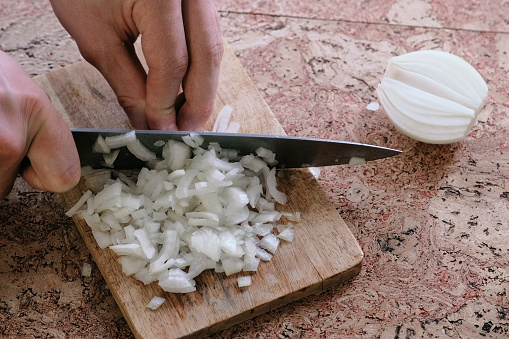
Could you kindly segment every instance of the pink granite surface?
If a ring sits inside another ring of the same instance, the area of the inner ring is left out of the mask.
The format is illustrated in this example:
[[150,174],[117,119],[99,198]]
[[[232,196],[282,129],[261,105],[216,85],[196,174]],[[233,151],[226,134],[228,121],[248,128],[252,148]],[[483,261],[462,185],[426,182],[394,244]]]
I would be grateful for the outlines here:
[[[370,143],[403,149],[404,155],[354,168],[342,167],[322,169],[320,183],[363,248],[366,257],[361,273],[351,281],[240,324],[213,336],[221,338],[509,338],[509,93],[509,1],[438,0],[330,1],[299,1],[293,0],[253,1],[217,0],[224,35],[288,134],[302,136],[314,136]],[[32,190],[20,181],[11,195],[0,203],[0,337],[88,338],[93,337],[128,338],[132,335],[71,220],[65,217],[57,195]],[[390,56],[421,49],[440,49],[459,55],[471,63],[487,81],[490,91],[484,107],[470,134],[463,142],[451,145],[435,146],[416,142],[398,133],[382,111],[370,112],[365,107],[371,101],[376,101],[375,89]],[[46,1],[6,0],[0,2],[0,48],[15,57],[31,75],[41,74],[70,64],[81,59],[75,45],[55,19]],[[83,277],[80,271],[84,263],[92,263],[92,277]]]

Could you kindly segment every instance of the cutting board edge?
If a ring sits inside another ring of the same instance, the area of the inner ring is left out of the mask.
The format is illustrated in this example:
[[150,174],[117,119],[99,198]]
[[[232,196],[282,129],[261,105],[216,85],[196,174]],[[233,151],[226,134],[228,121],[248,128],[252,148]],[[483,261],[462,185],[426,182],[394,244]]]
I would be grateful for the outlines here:
[[361,271],[364,259],[364,255],[362,255],[357,263],[350,268],[326,279],[322,279],[322,281],[315,284],[296,291],[292,294],[271,301],[265,304],[257,306],[256,308],[246,311],[228,319],[227,321],[209,326],[196,331],[183,338],[191,337],[192,338],[204,338],[211,335],[254,318],[285,306],[289,304],[303,299],[303,298],[318,294],[326,291],[350,280],[355,278]]
[[[259,305],[254,308],[238,314],[224,321],[215,323],[192,332],[180,337],[174,338],[203,338],[229,328],[238,324],[302,299],[309,296],[323,292],[338,285],[356,277],[361,271],[364,259],[364,255],[361,249],[358,261],[349,268],[332,276],[326,277],[322,277],[320,281],[316,283],[295,291],[293,293]],[[128,323],[136,338],[146,338],[143,334],[138,331],[138,327],[133,324],[125,306],[115,288],[110,290],[125,319]],[[77,216],[73,220],[81,236],[85,239],[90,239],[90,230],[83,225],[84,220]],[[94,262],[102,262],[103,260],[100,256],[101,252],[90,246],[97,246],[92,242],[84,241],[93,258]],[[97,265],[98,269],[109,287],[112,284],[109,275],[102,272],[101,265]],[[65,202],[64,196],[67,192],[60,195]]]

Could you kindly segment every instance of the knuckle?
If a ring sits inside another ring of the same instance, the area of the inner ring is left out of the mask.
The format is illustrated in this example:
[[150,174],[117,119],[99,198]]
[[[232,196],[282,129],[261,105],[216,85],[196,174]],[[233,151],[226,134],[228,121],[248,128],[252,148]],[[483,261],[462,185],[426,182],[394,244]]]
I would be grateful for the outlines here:
[[102,46],[99,41],[95,40],[90,40],[80,39],[76,42],[81,55],[88,62],[97,68],[103,60],[103,56],[104,54]]
[[206,63],[210,66],[214,68],[219,67],[219,66],[221,62],[224,51],[224,47],[223,44],[222,39],[217,39],[212,43],[201,53],[200,57],[202,61]]
[[55,187],[51,190],[58,193],[64,192],[76,186],[79,182],[81,173],[80,166],[75,164],[69,166],[63,171],[62,171],[58,177],[59,182],[55,184]]
[[14,183],[14,181],[8,181],[10,182],[5,182],[0,185],[0,200],[6,198],[11,191],[13,187]]
[[4,130],[0,135],[0,159],[7,164],[9,163],[14,164],[18,164],[23,158],[26,152],[25,148],[26,148],[24,140],[18,137],[9,130]]
[[176,55],[171,61],[170,59],[170,64],[168,68],[166,68],[177,76],[182,77],[187,71],[189,64],[189,58],[187,53],[183,53],[180,55]]

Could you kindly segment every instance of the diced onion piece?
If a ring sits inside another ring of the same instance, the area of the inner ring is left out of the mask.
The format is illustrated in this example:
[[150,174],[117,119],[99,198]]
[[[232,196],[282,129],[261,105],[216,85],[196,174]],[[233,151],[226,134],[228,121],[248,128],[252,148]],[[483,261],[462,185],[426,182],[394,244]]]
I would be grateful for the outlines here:
[[131,153],[139,159],[143,161],[146,161],[155,160],[157,157],[155,153],[151,151],[143,145],[140,141],[141,140],[136,139],[136,140],[127,144],[127,147]]
[[122,271],[126,276],[130,276],[137,273],[138,272],[146,266],[148,261],[142,258],[133,257],[129,256],[121,256],[118,260],[122,267]]
[[256,256],[262,260],[265,261],[269,261],[272,259],[272,255],[263,249],[257,246],[256,249]]
[[127,146],[129,143],[134,142],[137,140],[135,133],[135,131],[131,131],[124,134],[122,134],[114,136],[105,137],[104,140],[107,146],[111,148],[111,149],[118,148],[125,146]]
[[103,153],[104,165],[112,168],[114,163],[118,156],[120,152],[121,151],[117,149],[108,153]]
[[98,153],[110,153],[111,149],[105,141],[105,140],[100,134],[93,145],[93,152]]
[[278,247],[280,242],[278,238],[273,234],[269,233],[262,238],[259,244],[259,246],[267,250],[272,253],[275,253]]
[[156,250],[153,245],[149,239],[149,236],[145,228],[141,229],[134,230],[134,234],[138,241],[139,241],[141,249],[146,257],[147,259],[151,259],[155,256]]
[[203,144],[204,140],[204,137],[198,134],[194,133],[190,133],[189,135],[185,136],[182,137],[182,140],[188,145],[193,148],[195,148],[199,147]]
[[308,167],[308,169],[315,178],[315,179],[319,179],[321,173],[321,169],[318,167]]
[[65,214],[70,217],[77,213],[81,207],[83,207],[89,198],[93,195],[92,191],[88,190],[80,197],[80,198],[76,203],[76,204],[69,209]]
[[82,268],[82,276],[89,277],[91,276],[92,267],[90,263],[88,263],[84,262]]
[[294,239],[295,232],[293,228],[288,227],[286,228],[278,234],[278,238],[290,242],[292,242]]
[[274,168],[272,169],[271,169],[267,177],[267,188],[270,194],[274,199],[274,200],[280,204],[284,204],[287,202],[287,198],[285,194],[279,191],[276,186],[277,185],[276,176],[275,178],[276,173],[276,169]]
[[150,301],[147,306],[150,309],[155,310],[159,308],[166,300],[165,298],[154,296]]
[[244,276],[242,277],[238,277],[237,280],[238,286],[242,288],[243,287],[251,286],[252,282],[252,277],[250,276]]
[[357,166],[364,165],[366,162],[365,158],[356,157],[352,157],[349,162],[349,166],[353,166],[351,167]]
[[218,235],[214,231],[207,227],[203,227],[192,234],[190,246],[194,251],[204,254],[208,257],[216,261],[220,260],[221,251],[221,247]]
[[113,244],[113,242],[109,233],[97,230],[92,230],[92,233],[99,247],[100,248],[104,249]]
[[366,109],[370,111],[376,111],[378,110],[380,106],[378,102],[371,102],[367,105]]
[[163,148],[162,154],[164,159],[166,159],[168,163],[170,169],[174,171],[175,170],[184,168],[186,161],[191,158],[191,148],[187,145],[185,143],[172,140],[169,140]]
[[121,196],[122,187],[122,183],[115,183],[106,187],[101,191],[97,193],[94,197],[94,210],[99,211],[99,212],[116,206],[121,206],[122,201]]
[[155,276],[150,274],[147,267],[144,267],[142,268],[134,274],[134,277],[146,285],[148,285],[157,280],[157,276],[156,278]]
[[224,273],[228,276],[239,272],[243,270],[244,263],[241,259],[235,258],[226,258],[221,260],[222,265],[224,270]]
[[195,281],[187,276],[187,273],[178,268],[172,268],[165,277],[162,277],[159,281],[159,286],[164,290],[168,292],[179,293],[186,293],[191,292],[196,290]]
[[196,277],[204,271],[208,269],[215,269],[217,266],[217,262],[211,259],[202,257],[200,256],[195,256],[195,258],[189,265],[189,269],[187,273],[187,277],[190,279],[194,279]]
[[237,122],[233,121],[231,121],[226,131],[226,133],[236,133],[240,130],[241,124]]
[[118,255],[128,255],[136,257],[141,257],[143,256],[143,252],[140,245],[136,243],[128,243],[130,244],[125,244],[113,245],[109,247],[112,250]]
[[222,108],[216,119],[213,127],[212,132],[226,132],[228,128],[228,124],[230,121],[231,115],[233,111],[233,110],[232,106],[226,105]]
[[259,147],[256,151],[257,156],[264,159],[266,163],[273,166],[273,165],[277,164],[276,158],[276,154],[270,150],[262,147]]
[[267,167],[267,165],[262,159],[258,158],[253,155],[247,155],[243,157],[242,156],[241,163],[243,166],[252,170],[256,173],[259,173],[263,169]]

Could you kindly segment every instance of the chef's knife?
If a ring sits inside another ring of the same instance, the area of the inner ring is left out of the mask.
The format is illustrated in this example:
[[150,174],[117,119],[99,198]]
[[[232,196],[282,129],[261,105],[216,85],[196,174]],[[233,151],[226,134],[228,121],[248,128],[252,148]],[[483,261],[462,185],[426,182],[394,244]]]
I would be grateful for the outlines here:
[[[367,161],[375,160],[400,154],[401,151],[383,147],[350,142],[322,139],[269,135],[204,132],[192,132],[203,137],[205,142],[200,146],[206,149],[210,143],[217,143],[224,149],[234,149],[238,151],[239,156],[251,154],[256,154],[256,150],[260,147],[268,149],[276,154],[277,168],[296,168],[326,166],[348,164],[352,157],[361,158]],[[127,130],[83,129],[71,129],[80,156],[81,166],[90,166],[94,168],[104,167],[103,154],[93,152],[93,146],[99,135],[106,137],[130,132]],[[142,144],[159,156],[161,155],[162,146],[155,146],[170,140],[182,141],[182,137],[190,134],[190,132],[174,132],[150,130],[135,130],[136,135]],[[126,147],[122,147],[118,156],[114,163],[115,169],[130,169],[144,167],[145,163],[137,158],[128,151]]]

